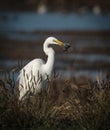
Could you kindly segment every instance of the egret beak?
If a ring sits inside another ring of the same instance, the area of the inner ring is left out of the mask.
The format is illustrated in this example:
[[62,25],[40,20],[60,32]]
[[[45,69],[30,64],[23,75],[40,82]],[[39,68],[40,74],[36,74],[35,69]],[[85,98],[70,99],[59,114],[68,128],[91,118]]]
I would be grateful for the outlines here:
[[59,46],[63,46],[63,42],[62,42],[58,40],[55,41]]
[[60,46],[64,46],[64,51],[66,51],[70,48],[70,44],[68,43],[64,43],[58,40],[55,42]]

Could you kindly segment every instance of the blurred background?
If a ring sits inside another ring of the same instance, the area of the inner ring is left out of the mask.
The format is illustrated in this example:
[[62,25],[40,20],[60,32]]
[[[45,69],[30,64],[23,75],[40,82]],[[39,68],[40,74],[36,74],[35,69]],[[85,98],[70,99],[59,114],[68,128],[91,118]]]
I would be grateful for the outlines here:
[[53,36],[64,42],[68,42],[72,45],[68,52],[64,52],[61,48],[55,46],[56,55],[56,59],[55,68],[59,74],[65,77],[76,76],[74,77],[83,76],[87,76],[94,79],[101,73],[103,75],[110,72],[110,0],[69,0],[71,1],[65,0],[58,0],[54,1],[50,0],[2,0],[0,3],[0,72],[13,70],[14,68],[23,66],[31,60],[35,58],[42,58],[46,59],[47,58],[42,50],[42,46],[45,39],[49,36]]

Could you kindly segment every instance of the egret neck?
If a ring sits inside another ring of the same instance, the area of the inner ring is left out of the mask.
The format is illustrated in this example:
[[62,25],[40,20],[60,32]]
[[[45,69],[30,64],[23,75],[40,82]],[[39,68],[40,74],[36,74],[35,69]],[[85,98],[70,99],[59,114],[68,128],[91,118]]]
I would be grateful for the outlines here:
[[44,66],[46,73],[49,77],[49,79],[51,75],[53,70],[55,59],[55,52],[52,47],[49,47],[49,46],[51,43],[50,44],[46,42],[45,41],[43,49],[46,55],[48,56],[46,64]]

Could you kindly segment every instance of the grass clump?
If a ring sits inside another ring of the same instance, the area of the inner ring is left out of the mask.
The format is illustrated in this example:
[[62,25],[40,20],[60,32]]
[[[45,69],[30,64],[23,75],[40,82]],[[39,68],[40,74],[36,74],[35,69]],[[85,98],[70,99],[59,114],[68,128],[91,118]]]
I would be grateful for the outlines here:
[[[38,129],[61,129],[68,130],[66,129],[83,130],[109,130],[110,128],[110,78],[108,77],[104,80],[100,80],[92,81],[88,79],[82,82],[80,82],[76,79],[71,77],[70,79],[63,79],[59,81],[57,77],[53,77],[52,81],[47,83],[45,90],[40,93],[41,94],[35,95],[30,97],[26,103],[23,102],[18,100],[16,95],[13,94],[13,89],[15,84],[13,79],[9,78],[0,80],[0,129],[27,129],[31,130]],[[9,86],[8,87],[12,88],[10,92],[7,88],[7,84]]]

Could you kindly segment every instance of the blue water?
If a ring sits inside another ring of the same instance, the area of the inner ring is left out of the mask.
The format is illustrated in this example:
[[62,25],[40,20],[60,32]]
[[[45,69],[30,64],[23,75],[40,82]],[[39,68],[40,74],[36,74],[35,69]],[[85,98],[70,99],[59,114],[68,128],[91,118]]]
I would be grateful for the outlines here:
[[6,31],[28,31],[45,30],[110,30],[110,14],[104,14],[96,15],[92,13],[88,13],[90,12],[81,15],[73,13],[69,14],[50,13],[43,14],[41,15],[34,12],[30,12],[16,13],[9,12],[5,13],[1,12],[3,13],[0,13],[0,30],[1,32]]
[[[60,62],[57,62],[55,66],[58,67],[60,67],[61,66],[61,68],[57,69],[58,78],[62,78],[61,77],[65,78],[69,77],[68,78],[75,76],[73,77],[87,76],[87,77],[92,79],[95,80],[96,80],[96,78],[100,76],[101,72],[103,77],[103,79],[106,75],[103,71],[93,70],[85,69],[87,70],[74,70],[74,69],[72,70],[67,67],[71,67],[70,66],[66,67],[64,63]],[[8,69],[0,69],[0,79],[3,79],[7,77],[7,79],[9,75],[7,74],[10,74],[10,78],[12,78],[14,73],[14,78],[16,81],[16,79],[18,75],[18,71],[15,70],[18,69],[14,67],[16,66],[17,68],[18,61],[16,60],[3,60],[5,61],[0,61],[0,66],[6,66],[4,67]],[[29,62],[30,61],[24,60],[22,64],[23,66]],[[60,69],[62,68],[62,65],[64,68],[64,66],[67,68],[63,70],[64,69]],[[6,72],[10,72],[11,73],[6,73]]]
[[[92,13],[86,13],[81,15],[73,13],[69,14],[48,13],[44,14],[41,15],[34,12],[24,12],[22,13],[8,12],[2,13],[4,12],[0,13],[0,36],[4,36],[10,39],[19,40],[38,40],[45,39],[45,37],[41,38],[41,34],[35,34],[30,32],[39,31],[53,31],[64,30],[83,31],[87,30],[92,31],[98,31],[103,30],[110,31],[110,13],[108,14],[104,14],[96,15]],[[58,71],[64,75],[65,76],[70,76],[71,74],[76,76],[83,75],[91,75],[91,76],[96,78],[99,72],[96,70],[75,70],[72,72],[70,68],[70,63],[67,64],[60,60],[61,58],[65,58],[71,61],[72,59],[73,61],[80,60],[90,63],[98,61],[99,62],[103,62],[110,63],[110,55],[96,54],[90,54],[92,55],[84,54],[77,54],[71,53],[73,54],[63,55],[58,55],[58,61],[56,65],[56,67],[60,69]],[[110,48],[110,39],[106,38],[106,42],[103,37],[91,37],[93,38],[86,36],[78,36],[74,41],[72,37],[67,36],[67,37],[62,35],[61,37],[70,41],[74,46],[70,47],[74,50],[75,48],[80,50],[85,47],[90,45],[93,46],[98,47],[98,46],[102,47],[106,45],[107,48]],[[18,62],[13,60],[13,61],[7,59],[7,60],[2,61],[1,59],[0,62],[0,67],[13,68],[15,67],[13,66],[17,66]],[[24,64],[28,62],[26,61],[25,60]],[[36,50],[37,52],[37,48],[35,48]],[[75,44],[72,43],[75,42]],[[66,68],[65,70],[63,69]]]

